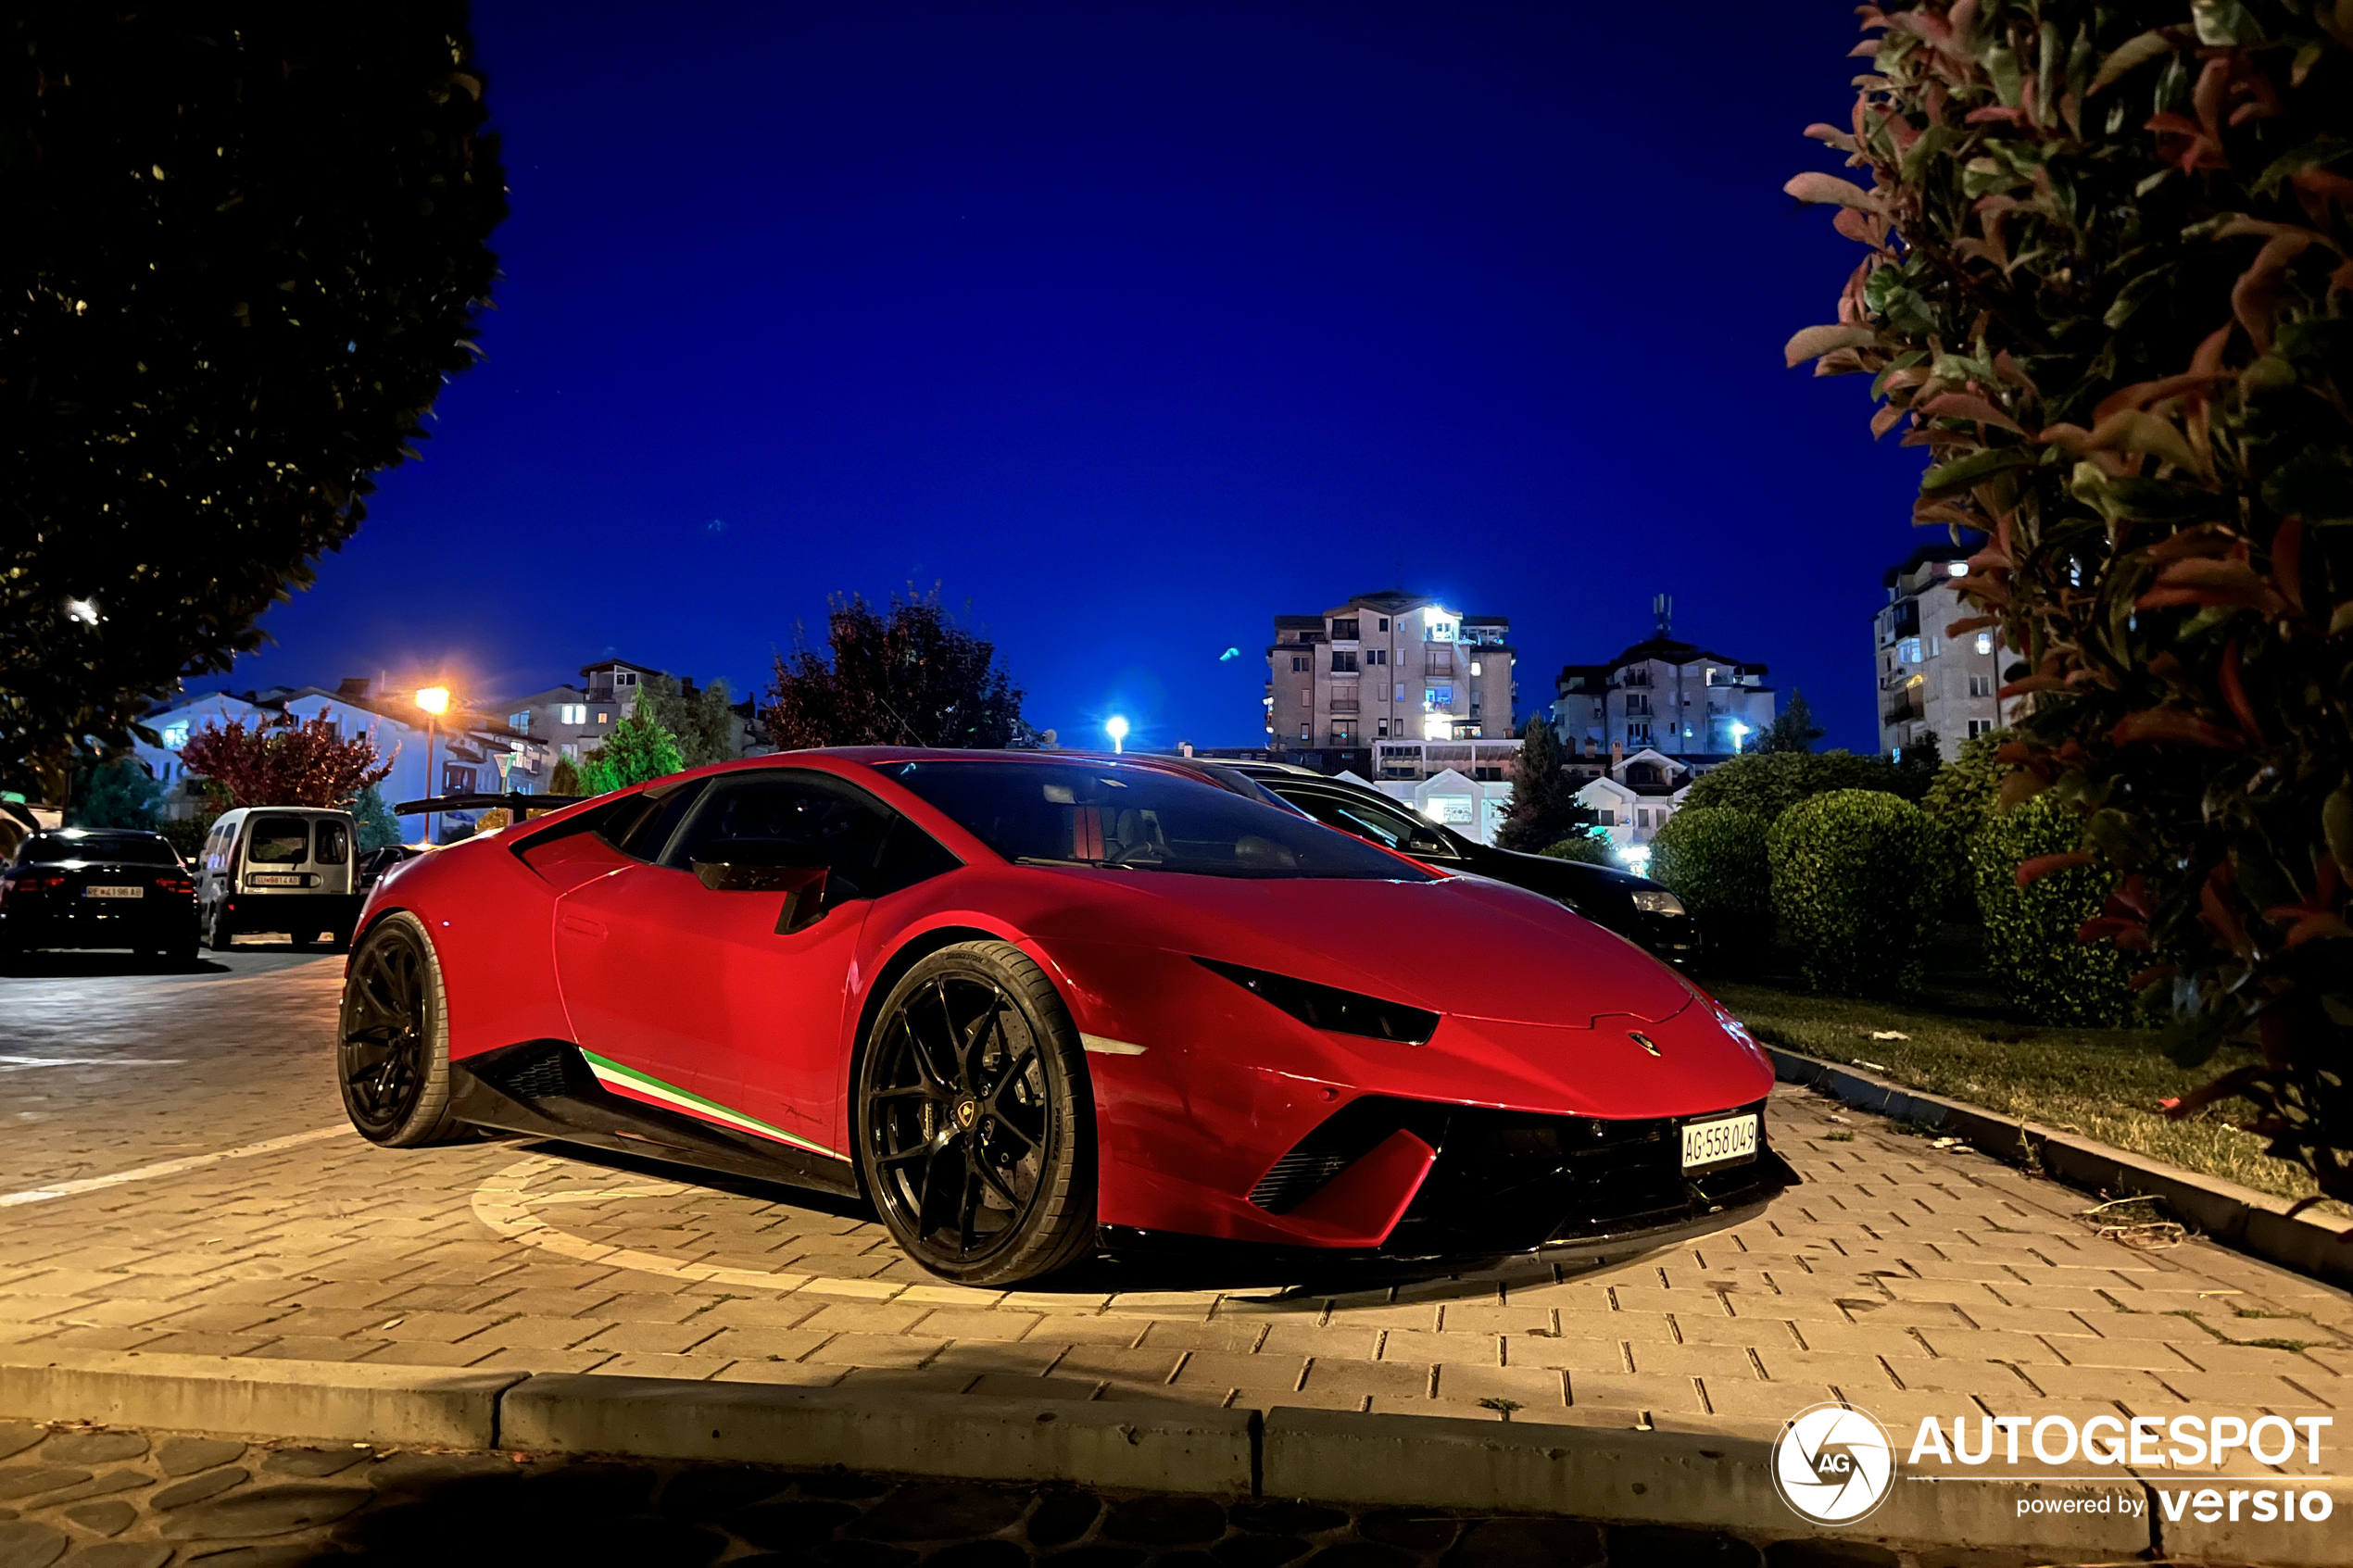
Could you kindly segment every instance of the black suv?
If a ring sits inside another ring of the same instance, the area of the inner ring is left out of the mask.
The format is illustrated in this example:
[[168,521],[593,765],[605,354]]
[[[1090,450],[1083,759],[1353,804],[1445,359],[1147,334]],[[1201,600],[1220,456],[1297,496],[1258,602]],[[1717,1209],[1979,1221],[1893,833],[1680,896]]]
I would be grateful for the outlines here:
[[1702,947],[1697,925],[1670,890],[1642,876],[1602,866],[1511,851],[1481,844],[1421,817],[1393,798],[1367,787],[1289,764],[1229,761],[1218,763],[1319,821],[1435,867],[1488,877],[1551,897],[1674,964],[1684,967],[1696,960]]
[[0,870],[0,953],[43,948],[131,948],[182,962],[195,960],[197,935],[193,882],[170,843],[158,834],[135,830],[60,828],[32,833]]

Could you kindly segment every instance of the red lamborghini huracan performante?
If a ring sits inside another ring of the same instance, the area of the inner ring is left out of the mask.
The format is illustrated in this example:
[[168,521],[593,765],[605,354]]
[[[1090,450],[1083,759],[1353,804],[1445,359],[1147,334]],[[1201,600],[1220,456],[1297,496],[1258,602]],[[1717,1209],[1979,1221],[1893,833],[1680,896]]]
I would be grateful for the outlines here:
[[705,769],[569,808],[403,864],[376,885],[349,961],[340,1021],[339,1075],[350,1119],[375,1143],[408,1148],[497,1128],[864,1197],[912,1258],[945,1279],[1000,1285],[1050,1273],[1090,1253],[1183,1241],[1406,1258],[1479,1257],[1720,1223],[1793,1180],[1765,1137],[1771,1063],[1724,1009],[1639,948],[1534,893],[1429,869],[1291,811],[1145,760],[873,748],[797,753]]

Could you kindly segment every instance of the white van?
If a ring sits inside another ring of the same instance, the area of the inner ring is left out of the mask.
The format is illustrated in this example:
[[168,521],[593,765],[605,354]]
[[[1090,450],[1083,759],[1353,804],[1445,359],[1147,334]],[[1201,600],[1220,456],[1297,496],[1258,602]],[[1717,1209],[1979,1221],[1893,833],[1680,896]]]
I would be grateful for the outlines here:
[[240,932],[287,932],[296,948],[310,947],[322,934],[339,949],[348,945],[362,902],[356,876],[356,830],[352,814],[342,810],[297,807],[236,808],[221,814],[210,831],[195,871],[198,926],[206,944],[215,951],[226,951]]

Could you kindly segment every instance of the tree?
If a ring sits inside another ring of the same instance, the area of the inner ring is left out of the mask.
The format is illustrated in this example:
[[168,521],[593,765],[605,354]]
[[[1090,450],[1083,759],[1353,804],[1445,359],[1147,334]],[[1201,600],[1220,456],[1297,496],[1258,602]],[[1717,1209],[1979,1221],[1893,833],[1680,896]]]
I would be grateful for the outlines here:
[[378,786],[371,784],[360,792],[350,808],[355,819],[357,846],[363,851],[397,846],[404,841],[398,822],[384,800]]
[[390,775],[391,760],[378,761],[374,743],[362,734],[345,737],[324,715],[298,722],[292,715],[281,714],[248,726],[244,720],[233,720],[224,727],[211,722],[189,738],[179,755],[189,772],[217,784],[232,807],[279,806],[348,808],[360,795]]
[[641,703],[599,746],[583,755],[577,767],[581,794],[600,795],[680,771],[686,766],[676,737],[660,724]]
[[8,481],[0,496],[0,784],[55,798],[76,748],[127,745],[142,713],[183,676],[222,671],[259,643],[255,619],[359,526],[372,475],[409,456],[443,383],[472,362],[473,315],[496,272],[486,238],[507,209],[495,137],[489,137],[461,0],[428,0],[411,6],[12,6],[5,35],[13,56],[0,163],[8,242],[0,251],[0,404]]
[[2010,741],[2012,733],[2006,729],[1983,733],[1966,741],[1958,757],[1939,771],[1921,801],[1923,808],[1940,824],[1954,846],[1966,847],[1998,805],[2004,778],[2011,770],[1998,759],[2001,748]]
[[1731,808],[1755,813],[1769,824],[1799,801],[1836,790],[1874,790],[1904,796],[1911,781],[1883,757],[1859,757],[1843,750],[1818,754],[1799,750],[1754,753],[1738,757],[1696,777],[1686,793],[1684,808]]
[[1811,752],[1813,741],[1823,737],[1826,733],[1812,721],[1809,706],[1799,690],[1793,688],[1790,703],[1755,739],[1748,751],[1758,754]]
[[2344,0],[2169,0],[2133,7],[2054,0],[2029,6],[1918,2],[1861,14],[1875,55],[1848,126],[1808,130],[1869,172],[1870,189],[1820,171],[1796,176],[1791,194],[1838,207],[1837,229],[1868,248],[1840,296],[1837,322],[1797,332],[1788,359],[1873,375],[1874,429],[1930,448],[1915,521],[1987,536],[1957,588],[1982,613],[1940,629],[1948,636],[1996,623],[2018,658],[2001,695],[2029,700],[2003,755],[2007,804],[2047,792],[2079,829],[2075,847],[2031,857],[2015,873],[2020,884],[2095,861],[2120,882],[2082,934],[2140,955],[2139,984],[2171,985],[2171,1050],[2187,1065],[2239,1041],[2260,1055],[2178,1101],[2175,1114],[2241,1096],[2271,1155],[2306,1165],[2326,1195],[2353,1199],[2353,949],[2346,908],[2353,849],[2353,19]]
[[781,749],[852,745],[896,745],[956,748],[1000,748],[1015,736],[1023,694],[997,662],[993,645],[957,624],[940,606],[936,589],[930,596],[894,598],[885,614],[859,596],[833,599],[827,624],[830,662],[802,645],[775,661],[774,683],[760,718],[772,743]]
[[1522,727],[1519,750],[1514,770],[1512,804],[1494,839],[1499,847],[1540,853],[1593,820],[1592,814],[1577,801],[1577,782],[1565,769],[1563,749],[1551,725],[1540,716],[1531,716]]
[[78,768],[66,817],[71,826],[154,830],[161,819],[162,791],[157,783],[138,760],[129,756]]
[[573,759],[568,757],[558,757],[551,771],[548,794],[560,797],[578,797],[587,794],[582,780],[580,771]]
[[690,690],[669,675],[651,675],[641,680],[636,711],[647,714],[676,738],[685,767],[692,768],[736,757],[734,731],[735,715],[729,701],[730,692],[724,679],[714,679],[698,690]]

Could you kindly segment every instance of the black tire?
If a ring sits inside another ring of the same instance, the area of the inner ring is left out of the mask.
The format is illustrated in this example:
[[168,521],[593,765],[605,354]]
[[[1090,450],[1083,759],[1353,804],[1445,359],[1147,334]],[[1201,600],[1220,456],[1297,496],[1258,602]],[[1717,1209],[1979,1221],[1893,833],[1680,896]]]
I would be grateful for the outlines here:
[[360,1135],[382,1147],[412,1148],[455,1141],[464,1131],[449,1109],[450,1084],[446,997],[441,970],[423,923],[406,911],[391,914],[372,927],[351,960],[344,987],[338,1035],[338,1084],[348,1117]]
[[974,1286],[1004,1285],[1053,1273],[1089,1253],[1095,1242],[1096,1148],[1090,1083],[1078,1034],[1051,980],[1020,949],[1000,941],[974,941],[946,947],[915,963],[885,997],[860,1059],[853,1126],[859,1167],[867,1192],[896,1241],[920,1266],[945,1279]]
[[215,903],[203,922],[203,944],[215,952],[230,952],[233,946],[233,934],[224,909],[220,903]]

